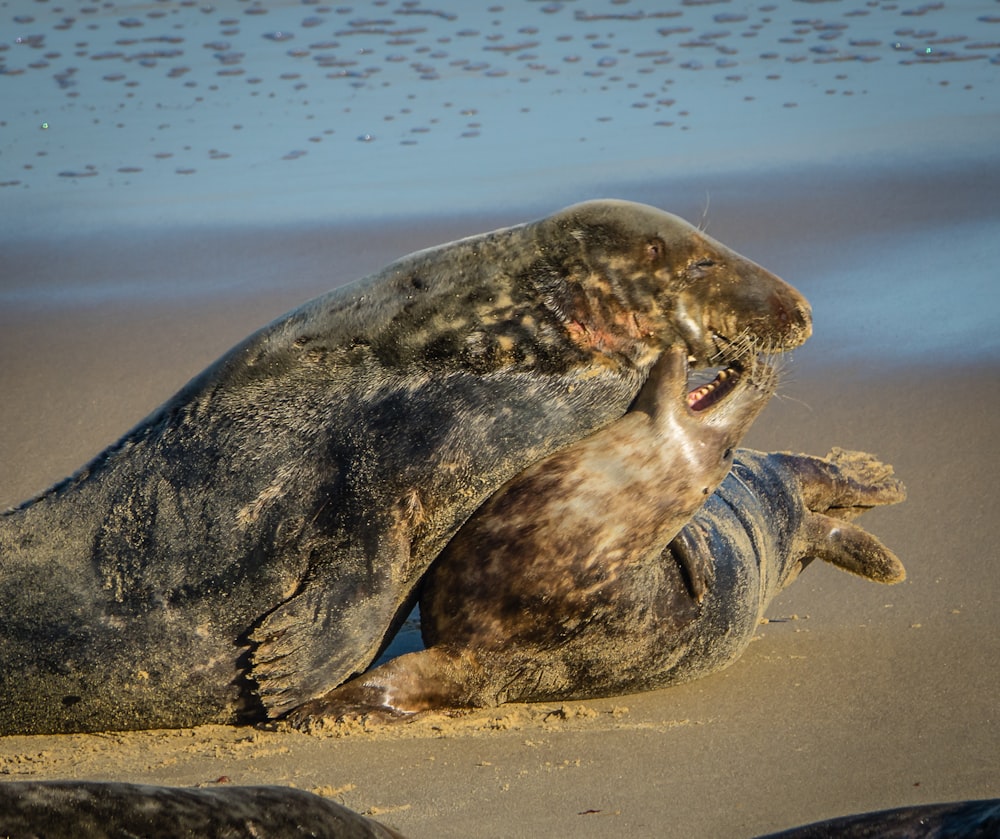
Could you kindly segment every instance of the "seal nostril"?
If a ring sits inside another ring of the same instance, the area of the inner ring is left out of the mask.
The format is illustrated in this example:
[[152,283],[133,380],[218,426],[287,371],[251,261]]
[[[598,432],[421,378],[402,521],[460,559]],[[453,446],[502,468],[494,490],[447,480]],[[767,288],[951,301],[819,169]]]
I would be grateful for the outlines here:
[[773,294],[770,301],[772,315],[782,327],[788,327],[791,323],[792,317],[788,307],[778,294]]
[[804,333],[807,338],[811,332],[811,311],[808,304],[804,305],[799,301],[794,299],[787,299],[778,293],[774,293],[770,299],[770,305],[773,322],[777,324],[779,330],[786,335],[800,334]]

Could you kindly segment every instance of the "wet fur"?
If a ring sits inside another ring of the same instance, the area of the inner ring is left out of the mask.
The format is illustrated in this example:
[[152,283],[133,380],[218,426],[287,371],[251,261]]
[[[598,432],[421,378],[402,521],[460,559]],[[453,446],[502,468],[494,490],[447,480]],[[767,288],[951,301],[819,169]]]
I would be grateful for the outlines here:
[[249,337],[76,475],[0,518],[0,734],[166,727],[278,717],[368,667],[411,605],[415,584],[465,519],[500,485],[529,464],[622,416],[663,347],[681,339],[701,364],[746,329],[777,347],[795,347],[810,334],[809,306],[791,287],[668,213],[628,202],[598,201],[570,208],[546,219],[421,251],[364,280],[315,299]]

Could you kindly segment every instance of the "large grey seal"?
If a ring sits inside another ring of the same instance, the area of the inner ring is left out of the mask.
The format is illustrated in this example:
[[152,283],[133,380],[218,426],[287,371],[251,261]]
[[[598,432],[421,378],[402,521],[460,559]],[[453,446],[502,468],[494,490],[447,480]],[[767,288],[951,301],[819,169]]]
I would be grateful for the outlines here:
[[466,518],[500,485],[529,464],[622,416],[663,348],[680,341],[696,366],[741,364],[761,350],[778,351],[800,345],[812,329],[808,304],[793,288],[676,217],[645,205],[598,200],[571,207],[548,218],[411,254],[371,277],[317,298],[246,339],[74,476],[0,518],[0,734],[162,727],[278,717],[365,669],[408,611],[416,582]]
[[[560,459],[571,459],[572,447],[513,479],[469,521],[427,574],[421,601],[422,630],[429,648],[395,658],[329,693],[322,704],[305,704],[294,713],[305,718],[358,716],[396,719],[433,709],[494,706],[505,702],[559,700],[632,693],[687,681],[728,666],[745,650],[769,602],[816,557],[874,581],[893,584],[906,576],[900,561],[872,536],[848,521],[870,507],[902,501],[905,491],[888,468],[869,455],[835,450],[827,458],[738,450],[726,479],[684,528],[685,493],[664,479],[665,490],[682,504],[658,536],[638,544],[626,529],[648,514],[671,515],[670,504],[657,499],[604,496],[586,511],[572,511],[572,503],[590,490],[578,484],[582,472],[558,469]],[[530,522],[550,523],[543,515],[519,515],[529,507],[563,509],[565,520],[554,526],[555,536],[530,530]],[[589,555],[557,539],[576,528],[594,545],[604,536],[605,556]],[[693,591],[682,569],[709,565],[713,579],[701,597]],[[598,468],[586,477],[598,488],[608,487]],[[691,468],[683,477],[691,481],[699,471]],[[506,531],[521,528],[520,539]]]
[[134,784],[69,781],[44,782],[7,782],[0,784],[0,835],[22,839],[116,839],[141,836],[145,839],[171,839],[184,836],[205,839],[232,839],[236,837],[268,837],[272,839],[325,836],[340,839],[403,839],[399,833],[338,804],[303,790],[276,786],[242,787],[184,788]]

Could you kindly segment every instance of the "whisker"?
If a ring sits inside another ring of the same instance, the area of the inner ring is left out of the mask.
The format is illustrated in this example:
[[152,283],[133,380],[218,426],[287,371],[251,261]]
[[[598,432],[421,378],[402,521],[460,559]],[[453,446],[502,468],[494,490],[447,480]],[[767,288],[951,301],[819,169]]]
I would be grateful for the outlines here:
[[773,398],[783,401],[793,402],[803,407],[811,413],[813,413],[813,409],[810,403],[800,398],[788,395],[789,394],[783,392],[779,389],[772,398]]
[[710,194],[706,189],[705,204],[698,225],[698,230],[702,232],[707,232],[708,228],[708,215],[710,204]]
[[763,352],[770,354],[766,345],[748,329],[744,330],[734,337],[716,335],[716,348],[709,361],[724,363],[733,360],[743,360],[750,359]]

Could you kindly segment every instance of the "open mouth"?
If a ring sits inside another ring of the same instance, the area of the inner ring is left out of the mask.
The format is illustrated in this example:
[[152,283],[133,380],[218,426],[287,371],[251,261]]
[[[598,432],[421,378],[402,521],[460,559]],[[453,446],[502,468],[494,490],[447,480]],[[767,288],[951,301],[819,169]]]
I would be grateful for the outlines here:
[[758,367],[760,348],[752,335],[741,335],[735,340],[712,330],[706,335],[699,335],[700,341],[688,342],[689,388],[687,402],[689,409],[695,412],[705,411],[720,403],[736,390],[742,379],[748,375],[753,376]]
[[734,362],[724,368],[711,368],[695,371],[692,379],[703,378],[714,375],[711,380],[696,386],[688,392],[687,397],[688,408],[695,412],[703,411],[717,404],[736,388],[743,374],[743,368]]

